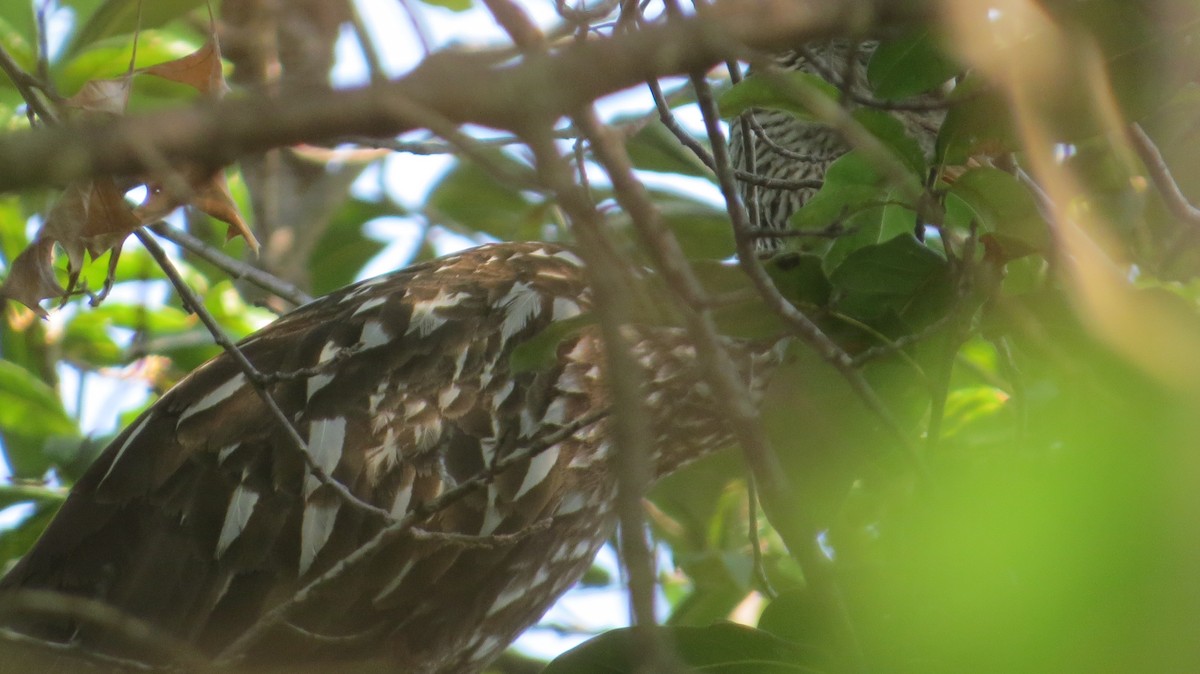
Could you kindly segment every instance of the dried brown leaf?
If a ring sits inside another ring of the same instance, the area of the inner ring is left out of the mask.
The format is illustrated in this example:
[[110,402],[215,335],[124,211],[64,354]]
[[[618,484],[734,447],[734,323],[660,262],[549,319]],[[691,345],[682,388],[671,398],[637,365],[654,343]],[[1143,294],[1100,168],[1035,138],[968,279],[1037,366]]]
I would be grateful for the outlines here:
[[13,299],[27,306],[44,319],[49,314],[38,304],[43,299],[63,297],[67,291],[58,283],[53,266],[54,240],[39,237],[14,259],[9,269],[9,275],[0,289],[0,297]]
[[131,206],[125,201],[123,193],[111,178],[102,178],[93,182],[89,202],[88,216],[81,232],[81,237],[93,259],[97,258],[109,250],[119,247],[126,237],[142,224],[135,215]]
[[200,176],[194,172],[190,175],[185,175],[190,193],[186,195],[180,195],[160,183],[148,183],[149,191],[146,200],[135,210],[142,223],[152,222],[163,217],[182,205],[191,205],[205,213],[230,225],[227,231],[227,240],[241,235],[256,254],[259,250],[259,243],[240,213],[231,195],[224,171],[218,170],[212,173]]
[[52,207],[38,234],[39,239],[45,239],[59,242],[67,254],[69,268],[73,270],[82,268],[86,247],[82,238],[83,223],[87,220],[91,188],[91,183],[73,183],[67,187]]
[[124,198],[123,194],[111,178],[102,178],[89,183],[78,183],[70,185],[51,210],[39,234],[39,238],[48,238],[59,242],[68,255],[69,268],[73,276],[77,275],[83,264],[83,254],[86,250],[93,259],[116,247],[141,224]]
[[99,79],[86,82],[78,92],[67,100],[66,106],[91,113],[105,113],[119,116],[124,114],[127,108],[130,94],[132,90],[132,78],[125,76],[120,78],[110,79]]
[[228,90],[223,74],[219,46],[215,40],[211,39],[195,52],[181,58],[140,69],[138,72],[152,75],[191,86],[204,94],[217,98],[222,97]]

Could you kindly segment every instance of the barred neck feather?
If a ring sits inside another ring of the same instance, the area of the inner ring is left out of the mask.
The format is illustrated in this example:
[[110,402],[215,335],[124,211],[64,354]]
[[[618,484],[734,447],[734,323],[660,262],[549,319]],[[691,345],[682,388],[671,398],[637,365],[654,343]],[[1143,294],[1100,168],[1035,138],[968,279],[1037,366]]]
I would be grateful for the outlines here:
[[[850,149],[836,131],[823,124],[802,120],[789,113],[776,110],[755,110],[750,113],[762,133],[750,126],[754,152],[754,173],[765,178],[788,181],[822,180],[830,164]],[[861,98],[872,96],[867,81],[867,65],[878,43],[873,42],[855,43],[843,39],[778,54],[773,60],[780,68],[818,75],[836,86]],[[738,189],[744,202],[757,204],[759,213],[758,227],[776,230],[788,230],[790,217],[817,193],[818,188],[781,189],[764,187],[741,181]],[[944,116],[943,110],[893,111],[893,115],[903,123],[908,133],[917,140],[927,157],[932,158],[937,134]],[[730,150],[733,163],[739,169],[750,170],[742,129],[746,123],[744,115],[733,121],[730,128]],[[759,240],[762,251],[773,251],[781,245],[781,239],[764,238]],[[927,95],[919,100],[936,101],[937,95]],[[857,105],[852,99],[845,103],[852,107]]]

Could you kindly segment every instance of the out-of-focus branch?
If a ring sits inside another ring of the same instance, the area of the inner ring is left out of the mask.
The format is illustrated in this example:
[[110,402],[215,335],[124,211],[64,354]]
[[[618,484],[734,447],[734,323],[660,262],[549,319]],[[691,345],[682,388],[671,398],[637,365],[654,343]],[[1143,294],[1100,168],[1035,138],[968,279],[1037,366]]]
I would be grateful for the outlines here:
[[1180,188],[1158,147],[1138,123],[1129,125],[1129,136],[1135,150],[1146,167],[1150,178],[1170,212],[1178,219],[1194,227],[1200,227],[1200,209],[1193,205]]
[[803,41],[820,39],[875,23],[887,23],[918,17],[930,10],[885,0],[862,0],[831,3],[818,0],[725,0],[689,17],[605,38],[570,44],[550,53],[528,53],[515,64],[498,53],[439,53],[430,57],[407,78],[351,90],[289,90],[277,95],[262,93],[110,121],[89,121],[0,137],[0,191],[9,191],[108,174],[143,174],[149,169],[135,146],[152,146],[169,161],[213,168],[228,164],[241,155],[299,143],[316,143],[355,134],[391,136],[421,125],[396,106],[400,100],[416,103],[455,123],[473,123],[516,131],[547,126],[547,122],[568,115],[597,98],[660,76],[692,72],[739,55],[744,48],[772,49]]
[[6,50],[0,47],[0,68],[17,89],[31,111],[44,120],[53,123],[59,121],[56,112],[47,105],[42,95],[49,96],[51,92],[45,83],[24,70]]

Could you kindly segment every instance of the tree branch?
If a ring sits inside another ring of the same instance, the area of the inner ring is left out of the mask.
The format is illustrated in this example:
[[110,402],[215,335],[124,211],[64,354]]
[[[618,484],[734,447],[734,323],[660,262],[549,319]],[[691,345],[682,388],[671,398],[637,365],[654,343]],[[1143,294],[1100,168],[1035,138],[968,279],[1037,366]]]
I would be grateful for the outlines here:
[[529,53],[514,63],[501,52],[434,54],[406,78],[352,90],[289,90],[277,95],[260,93],[109,121],[91,120],[0,137],[0,193],[103,175],[145,174],[149,168],[139,147],[153,146],[166,161],[216,169],[246,154],[299,143],[318,143],[353,134],[394,136],[422,125],[397,106],[402,102],[416,103],[455,123],[472,123],[517,131],[548,126],[547,122],[571,114],[599,97],[625,89],[652,78],[701,70],[740,54],[747,47],[765,50],[828,37],[876,22],[889,23],[922,16],[930,10],[887,0],[862,0],[831,3],[820,0],[747,0],[719,2],[694,16],[604,38],[573,43],[550,53]]

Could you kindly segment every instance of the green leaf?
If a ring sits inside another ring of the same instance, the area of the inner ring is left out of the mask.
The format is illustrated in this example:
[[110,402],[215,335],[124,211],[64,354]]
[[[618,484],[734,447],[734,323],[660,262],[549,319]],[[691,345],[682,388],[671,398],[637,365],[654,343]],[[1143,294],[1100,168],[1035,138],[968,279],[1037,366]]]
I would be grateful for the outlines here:
[[794,304],[804,304],[823,307],[829,300],[832,289],[832,285],[824,272],[821,258],[815,255],[798,253],[787,253],[776,256],[766,263],[765,267],[781,294]]
[[695,154],[683,146],[675,136],[658,120],[645,125],[627,141],[626,147],[635,169],[700,177],[715,181],[715,174],[698,159]]
[[[36,55],[34,47],[36,43],[36,29],[32,2],[16,1],[18,2],[0,2],[0,43],[14,61],[27,70],[34,71],[36,64]],[[12,81],[6,77],[0,85],[7,88],[13,87]]]
[[[36,34],[36,25],[33,3],[19,0],[14,2],[6,2],[0,3],[0,20],[6,30],[14,31],[17,37],[25,43],[31,45],[35,42]],[[9,45],[8,40],[4,42]]]
[[854,119],[888,147],[912,172],[916,185],[923,184],[928,168],[925,156],[918,141],[908,133],[903,123],[893,115],[881,110],[864,108],[856,110],[852,113]]
[[[830,672],[829,663],[818,653],[759,630],[729,623],[722,623],[704,627],[662,627],[653,629],[653,633],[670,645],[683,663],[706,673],[719,674],[786,674]],[[632,628],[610,631],[590,640],[558,657],[547,666],[542,674],[620,674],[640,671],[642,650]]]
[[1045,250],[1049,242],[1049,228],[1038,208],[1036,200],[1029,187],[1010,174],[995,168],[987,167],[977,167],[969,170],[951,184],[950,194],[962,201],[974,215],[978,224],[986,231],[992,233],[994,238],[1004,249],[1006,258],[1014,259],[1038,250]]
[[65,411],[56,391],[29,371],[6,360],[0,360],[0,428],[7,433],[18,433],[26,436],[44,438],[53,435],[79,435],[75,423]]
[[[73,94],[91,80],[122,77],[127,74],[134,47],[133,39],[127,35],[102,40],[70,59],[57,63],[53,71],[55,82],[64,93]],[[160,107],[166,103],[197,99],[198,94],[193,87],[158,77],[140,75],[134,77],[130,105],[131,109]],[[198,45],[193,42],[181,40],[164,31],[146,30],[139,35],[135,67],[145,67],[183,57],[194,51]]]
[[402,210],[388,202],[366,201],[352,197],[339,209],[310,255],[311,290],[314,295],[324,295],[352,282],[367,262],[384,248],[386,244],[366,236],[364,231],[368,222],[376,218],[402,215]]
[[704,259],[726,259],[735,253],[735,244],[732,229],[727,212],[723,209],[679,193],[654,190],[651,195],[664,222],[673,232],[687,258],[695,260]]
[[583,314],[569,319],[553,322],[543,330],[514,348],[510,355],[510,368],[513,374],[519,374],[551,367],[556,361],[558,347],[561,342],[577,333],[585,327],[595,323],[595,317],[590,314]]
[[881,177],[860,152],[852,151],[840,157],[828,167],[821,189],[791,217],[790,224],[797,229],[821,229],[840,220],[848,214],[860,210],[867,205],[876,205],[883,195]]
[[15,476],[38,480],[53,463],[45,451],[49,443],[57,438],[80,436],[76,424],[67,414],[55,390],[29,371],[7,360],[0,360],[0,436],[3,440],[7,458]]
[[[802,87],[817,91],[829,97],[833,101],[837,101],[840,95],[837,88],[814,74],[801,72],[788,72],[772,77],[760,75],[750,75],[732,87],[718,98],[720,114],[723,118],[730,119],[752,108],[772,109],[785,111],[807,120],[813,119],[811,112],[786,93],[790,87]],[[776,78],[784,79],[791,86],[783,86]]]
[[[501,183],[488,171],[471,161],[460,161],[435,185],[425,204],[435,219],[445,218],[462,227],[485,233],[502,240],[518,240],[535,238],[541,234],[541,226],[545,221],[541,203],[526,198],[519,188]],[[512,165],[515,170],[528,170],[503,153],[496,152],[491,155],[497,163]]]
[[[692,263],[693,271],[709,295],[738,295],[739,300],[713,309],[714,319],[721,334],[744,339],[768,339],[782,334],[786,327],[780,318],[762,301],[753,285],[738,265],[710,260],[700,260]],[[764,262],[764,267],[783,296],[794,304],[810,307],[822,307],[827,304],[832,287],[822,268],[822,259],[815,255],[800,253],[781,253]]]
[[799,644],[812,645],[832,642],[839,628],[832,621],[836,620],[827,606],[823,605],[808,588],[799,588],[783,592],[768,604],[759,618],[758,628],[782,639]]
[[838,303],[839,308],[848,314],[863,318],[873,318],[891,311],[902,314],[918,294],[945,280],[947,273],[947,263],[941,256],[922,244],[912,235],[896,237],[883,243],[863,247],[848,255],[831,276],[831,281],[842,295]]
[[422,0],[423,3],[431,6],[440,7],[456,12],[461,12],[469,10],[473,7],[473,0]]
[[961,435],[965,441],[978,441],[983,435],[981,425],[991,422],[998,427],[997,417],[1005,408],[1009,396],[998,389],[988,386],[977,386],[951,391],[946,399],[942,429],[942,434],[946,439]]
[[206,0],[155,0],[149,3],[142,0],[107,0],[91,13],[90,8],[94,3],[67,2],[63,4],[78,8],[77,19],[87,17],[86,21],[73,37],[66,52],[68,56],[76,55],[93,43],[110,37],[129,35],[136,31],[157,28],[193,10],[206,6]]
[[968,73],[956,87],[951,97],[953,104],[949,109],[939,132],[935,154],[938,163],[957,165],[965,164],[968,158],[976,154],[989,154],[996,155],[1015,150],[1019,145],[1008,102],[994,90],[980,74]]
[[14,527],[0,531],[0,567],[25,554],[30,549],[53,518],[58,509],[58,503],[37,503],[33,513],[19,524]]
[[939,48],[937,40],[930,29],[921,29],[898,38],[881,43],[872,54],[867,70],[867,79],[875,95],[883,100],[898,100],[908,98],[937,88],[952,78],[961,70],[961,66],[951,59]]
[[61,344],[63,355],[69,361],[80,364],[85,367],[99,367],[116,365],[122,362],[123,351],[108,333],[109,321],[103,316],[85,310],[76,313],[66,326]]

